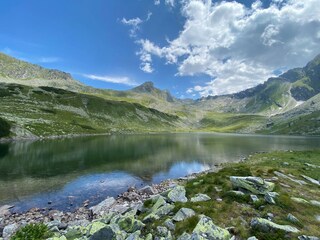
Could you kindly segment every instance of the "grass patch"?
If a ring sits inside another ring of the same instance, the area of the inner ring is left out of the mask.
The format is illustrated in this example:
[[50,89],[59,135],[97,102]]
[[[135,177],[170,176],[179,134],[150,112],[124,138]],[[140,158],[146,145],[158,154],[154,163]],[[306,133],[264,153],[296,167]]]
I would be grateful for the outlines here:
[[53,233],[49,231],[48,227],[44,224],[30,224],[23,227],[14,234],[11,238],[11,240],[35,240],[41,240],[46,239],[54,235],[53,234]]

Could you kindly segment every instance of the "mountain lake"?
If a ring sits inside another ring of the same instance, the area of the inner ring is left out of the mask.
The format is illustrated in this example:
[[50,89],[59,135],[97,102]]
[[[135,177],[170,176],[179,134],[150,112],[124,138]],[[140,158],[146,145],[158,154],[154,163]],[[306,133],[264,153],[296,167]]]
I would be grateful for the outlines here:
[[81,206],[85,200],[89,200],[91,205],[97,204],[109,196],[116,196],[125,191],[132,185],[138,188],[154,183],[158,183],[166,179],[171,179],[206,170],[221,163],[237,161],[253,153],[280,150],[305,150],[318,149],[320,145],[320,137],[267,136],[259,135],[223,134],[199,133],[180,133],[174,134],[116,135],[69,138],[31,141],[18,141],[7,143],[0,143],[0,205],[5,204],[15,205],[14,211],[20,212],[34,207],[41,208],[48,207],[61,210],[72,210]]

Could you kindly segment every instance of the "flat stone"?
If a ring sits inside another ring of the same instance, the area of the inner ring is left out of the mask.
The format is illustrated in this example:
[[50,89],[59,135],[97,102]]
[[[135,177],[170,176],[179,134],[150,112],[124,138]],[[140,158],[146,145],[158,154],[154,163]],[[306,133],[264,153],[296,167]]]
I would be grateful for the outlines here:
[[310,236],[302,235],[303,236],[299,236],[298,239],[301,240],[320,240],[320,238],[314,236]]
[[232,191],[228,191],[228,192],[239,196],[243,196],[246,194],[241,191],[237,191],[233,190]]
[[320,186],[320,182],[319,181],[305,175],[300,175],[305,179],[309,181],[309,182],[314,184],[318,186]]
[[168,193],[168,197],[170,201],[175,202],[187,202],[188,200],[185,195],[186,195],[186,191],[184,187],[179,185],[175,187]]
[[208,201],[212,199],[208,196],[209,195],[203,194],[199,193],[201,194],[196,194],[195,196],[191,198],[191,202],[197,202]]
[[320,166],[315,165],[313,164],[305,163],[303,164],[309,167],[316,168],[320,168]]
[[274,174],[279,177],[286,179],[287,179],[300,185],[306,185],[307,183],[305,181],[296,179],[292,177],[286,175],[277,171],[275,171]]
[[186,208],[181,208],[175,215],[173,218],[173,220],[178,222],[181,221],[185,220],[187,218],[191,217],[195,215],[195,213],[192,209]]
[[152,205],[151,211],[154,212],[160,208],[161,207],[167,204],[166,203],[166,202],[164,198],[165,197],[159,196],[157,200],[153,206]]
[[281,230],[287,233],[297,233],[300,231],[296,228],[288,225],[280,225],[270,221],[266,219],[260,218],[253,218],[251,222],[251,227],[255,229],[257,229],[263,232],[269,232],[275,230]]
[[238,188],[242,188],[247,190],[255,194],[261,194],[263,195],[267,193],[265,192],[269,192],[272,191],[275,185],[273,184],[275,183],[264,181],[262,178],[258,177],[253,177],[249,176],[247,177],[243,177],[231,176],[230,178],[231,184],[232,182],[233,187]]
[[292,200],[299,203],[309,204],[309,201],[306,200],[302,198],[292,197],[291,196],[291,200]]
[[197,239],[196,237],[197,235],[202,237],[205,239],[225,240],[229,240],[231,237],[230,233],[225,229],[219,227],[215,225],[211,219],[212,218],[210,218],[206,216],[202,216],[194,229],[192,234],[191,239]]
[[92,210],[93,214],[100,215],[102,215],[107,212],[116,201],[115,200],[113,197],[109,197],[111,198],[108,198],[101,202],[97,205],[90,208]]

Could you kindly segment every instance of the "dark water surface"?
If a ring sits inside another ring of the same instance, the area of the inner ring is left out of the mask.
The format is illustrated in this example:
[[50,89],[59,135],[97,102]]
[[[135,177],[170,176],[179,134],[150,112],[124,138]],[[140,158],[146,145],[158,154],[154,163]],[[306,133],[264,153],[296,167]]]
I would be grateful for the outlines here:
[[[241,157],[260,151],[285,150],[298,150],[317,149],[320,145],[320,138],[310,137],[294,137],[220,134],[191,134],[184,134],[132,135],[87,137],[36,141],[23,141],[8,143],[0,143],[0,204],[10,203],[16,206],[15,211],[26,210],[33,207],[49,207],[66,210],[81,206],[83,201],[89,199],[94,205],[108,196],[115,196],[124,191],[130,186],[140,187],[146,184],[156,183],[169,178],[177,178],[195,172],[203,171],[218,163],[238,161]],[[53,201],[51,205],[47,205],[49,201]]]

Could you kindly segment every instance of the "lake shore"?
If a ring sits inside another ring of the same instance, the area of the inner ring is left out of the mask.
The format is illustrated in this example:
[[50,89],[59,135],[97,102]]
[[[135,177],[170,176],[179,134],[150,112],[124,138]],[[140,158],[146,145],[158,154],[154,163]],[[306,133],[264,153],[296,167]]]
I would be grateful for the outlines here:
[[[64,239],[71,230],[85,239],[95,239],[94,236],[106,228],[114,232],[116,227],[123,235],[125,239],[133,234],[144,239],[151,233],[153,237],[172,236],[166,239],[176,239],[180,236],[198,234],[196,230],[201,221],[217,227],[228,237],[220,239],[227,239],[233,235],[237,239],[245,239],[253,235],[259,239],[278,239],[293,238],[304,235],[320,236],[319,227],[320,206],[319,208],[320,194],[318,184],[320,164],[320,151],[296,152],[288,151],[286,152],[260,153],[254,155],[244,162],[226,164],[218,171],[212,171],[191,175],[185,178],[165,181],[158,185],[149,186],[139,190],[132,187],[116,199],[108,198],[100,204],[89,208],[89,203],[86,203],[74,213],[66,213],[52,210],[46,212],[42,209],[33,209],[23,215],[11,215],[10,220],[1,221],[2,227],[16,230],[18,223],[9,224],[14,219],[21,225],[31,222],[45,222],[58,239]],[[266,198],[266,194],[253,193],[240,187],[240,192],[231,181],[230,176],[253,176],[275,185],[273,190],[276,194],[270,195],[272,200]],[[121,218],[141,226],[134,231],[121,225]],[[172,201],[173,190],[180,187],[186,190],[175,195],[182,197],[179,201]],[[191,201],[196,197],[205,195],[211,200]],[[178,214],[184,216],[182,220],[174,216]],[[167,214],[162,215],[160,209],[168,211]],[[298,221],[288,219],[292,214]],[[310,181],[312,178],[315,182]],[[7,230],[3,232],[7,234]]]

